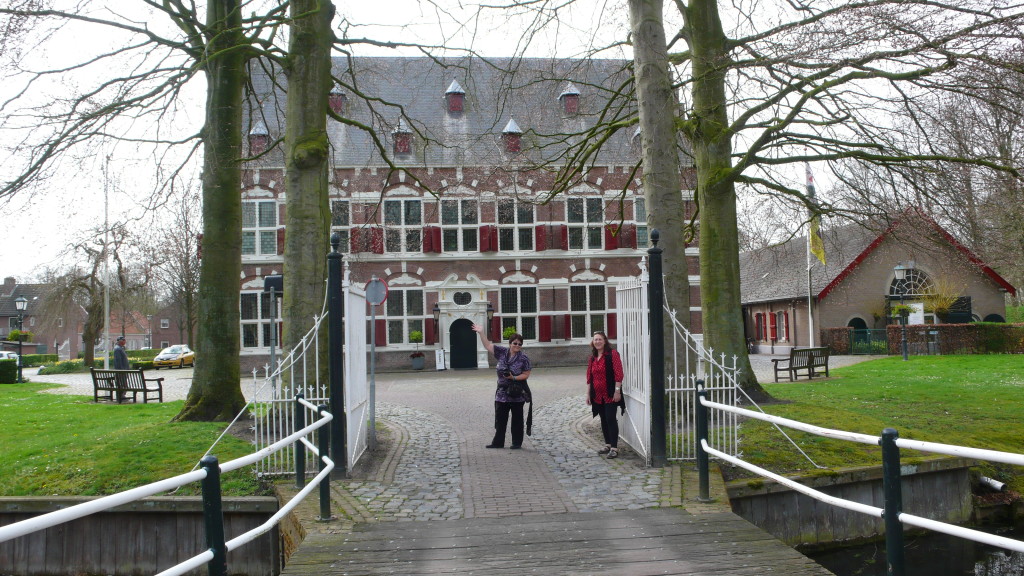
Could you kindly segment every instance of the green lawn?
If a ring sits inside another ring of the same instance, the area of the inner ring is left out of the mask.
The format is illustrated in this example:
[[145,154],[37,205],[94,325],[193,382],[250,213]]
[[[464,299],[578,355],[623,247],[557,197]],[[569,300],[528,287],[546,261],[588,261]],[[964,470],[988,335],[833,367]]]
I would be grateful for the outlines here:
[[[171,418],[181,410],[182,402],[124,404],[94,403],[91,397],[38,393],[52,384],[0,384],[0,428],[4,431],[0,451],[0,496],[83,495],[106,495],[190,471],[223,430],[224,423],[170,423]],[[226,495],[255,495],[264,492],[250,467],[221,476]],[[252,452],[252,445],[227,434],[213,453],[223,462]],[[196,484],[181,488],[177,495],[198,495],[200,486]]]
[[[1024,406],[1024,356],[1016,355],[914,356],[907,362],[896,356],[832,370],[830,380],[820,380],[764,384],[769,393],[781,403],[764,406],[766,412],[828,428],[877,435],[886,427],[894,428],[905,438],[1019,453],[1024,453],[1024,420],[1020,417]],[[773,471],[810,471],[814,469],[774,427],[764,422],[750,420],[741,427],[741,450],[746,458]],[[877,447],[834,440],[787,429],[789,434],[818,465],[833,467],[880,464],[880,451]],[[1014,489],[1024,492],[1024,470],[1004,465],[987,465],[982,468],[987,474],[1010,482]],[[922,457],[923,453],[903,451],[903,458]]]

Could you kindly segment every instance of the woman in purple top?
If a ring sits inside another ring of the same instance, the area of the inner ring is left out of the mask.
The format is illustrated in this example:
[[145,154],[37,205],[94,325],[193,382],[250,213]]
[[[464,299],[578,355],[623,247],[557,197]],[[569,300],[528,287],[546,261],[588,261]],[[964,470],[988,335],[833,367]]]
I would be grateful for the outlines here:
[[517,333],[509,337],[509,347],[494,344],[489,341],[484,328],[474,323],[472,330],[478,333],[483,346],[495,357],[498,378],[495,399],[495,435],[487,448],[503,448],[510,412],[512,417],[511,428],[512,443],[510,449],[520,449],[524,436],[524,404],[530,400],[528,387],[524,386],[525,392],[517,397],[509,394],[509,384],[513,381],[526,382],[531,372],[530,359],[522,352],[523,336]]

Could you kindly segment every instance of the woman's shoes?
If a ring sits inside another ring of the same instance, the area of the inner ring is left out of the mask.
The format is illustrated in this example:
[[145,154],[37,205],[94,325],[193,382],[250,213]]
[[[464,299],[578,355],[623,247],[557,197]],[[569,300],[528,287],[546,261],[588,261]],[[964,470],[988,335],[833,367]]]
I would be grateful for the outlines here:
[[491,448],[493,449],[504,448],[504,446],[495,444],[492,443],[485,446],[485,448]]
[[608,454],[611,449],[610,445],[605,445],[603,448],[597,451],[598,454]]
[[606,459],[613,459],[618,457],[618,450],[615,448],[610,448],[607,455]]
[[522,445],[511,445],[510,448],[511,449],[515,450],[523,448],[520,446]]

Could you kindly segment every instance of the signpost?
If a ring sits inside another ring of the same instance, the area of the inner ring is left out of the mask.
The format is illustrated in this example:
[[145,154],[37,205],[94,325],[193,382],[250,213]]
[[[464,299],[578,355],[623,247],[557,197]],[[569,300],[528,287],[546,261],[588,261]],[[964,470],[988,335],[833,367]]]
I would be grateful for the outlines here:
[[369,407],[369,430],[367,436],[370,449],[376,448],[375,418],[375,388],[376,324],[375,319],[377,307],[386,301],[388,292],[387,284],[374,275],[365,287],[366,299],[371,306],[370,338],[371,344],[370,364]]

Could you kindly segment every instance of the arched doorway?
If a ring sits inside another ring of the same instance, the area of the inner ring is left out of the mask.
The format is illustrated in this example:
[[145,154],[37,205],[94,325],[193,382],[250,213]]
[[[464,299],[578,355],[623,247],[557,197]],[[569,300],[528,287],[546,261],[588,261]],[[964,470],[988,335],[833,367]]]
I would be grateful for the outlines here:
[[852,328],[855,330],[866,330],[868,327],[866,321],[859,317],[854,317],[849,321],[847,326]]
[[472,329],[472,322],[464,318],[453,321],[449,328],[450,350],[451,350],[450,363],[452,369],[477,369],[477,348],[478,336]]

